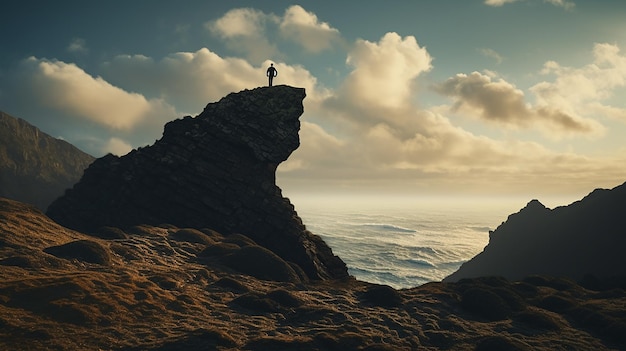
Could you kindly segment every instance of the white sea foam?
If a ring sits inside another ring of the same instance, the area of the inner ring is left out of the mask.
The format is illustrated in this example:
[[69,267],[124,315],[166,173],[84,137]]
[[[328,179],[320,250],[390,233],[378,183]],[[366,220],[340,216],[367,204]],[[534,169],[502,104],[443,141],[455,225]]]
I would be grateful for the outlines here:
[[322,237],[339,257],[345,261],[351,274],[361,280],[403,288],[418,286],[431,281],[439,281],[458,269],[460,265],[481,252],[488,242],[489,230],[495,229],[507,216],[520,208],[513,204],[508,206],[477,206],[473,204],[437,205],[422,203],[412,205],[402,204],[381,206],[377,203],[368,204],[360,203],[356,206],[337,205],[333,206],[323,202],[313,202],[299,201],[295,207],[308,229]]

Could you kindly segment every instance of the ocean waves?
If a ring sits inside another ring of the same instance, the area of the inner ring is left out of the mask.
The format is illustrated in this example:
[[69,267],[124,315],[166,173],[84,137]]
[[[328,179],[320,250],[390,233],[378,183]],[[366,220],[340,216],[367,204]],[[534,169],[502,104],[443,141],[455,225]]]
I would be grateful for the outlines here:
[[350,274],[361,280],[403,288],[418,286],[433,281],[439,281],[454,272],[465,262],[480,252],[488,242],[488,233],[493,224],[501,222],[501,216],[496,213],[477,213],[471,209],[465,212],[457,210],[451,212],[448,208],[393,209],[388,207],[384,209],[360,207],[358,212],[353,209],[335,209],[331,211],[323,206],[308,206],[297,209],[308,229],[322,237],[330,246],[335,254],[342,258],[346,263]]
[[361,226],[375,230],[382,231],[386,231],[404,233],[415,233],[416,231],[417,230],[410,229],[395,225],[391,224],[377,223],[363,223],[365,224],[361,224]]

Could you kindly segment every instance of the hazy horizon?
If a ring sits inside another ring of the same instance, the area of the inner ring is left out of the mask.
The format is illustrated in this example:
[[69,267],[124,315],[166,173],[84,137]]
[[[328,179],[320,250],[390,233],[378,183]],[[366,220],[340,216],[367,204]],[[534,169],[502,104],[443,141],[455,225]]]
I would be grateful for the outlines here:
[[43,2],[24,1],[13,4],[0,24],[4,53],[0,59],[0,110],[25,120],[52,136],[64,139],[98,158],[108,152],[120,155],[160,138],[165,122],[201,112],[204,106],[230,93],[266,85],[265,69],[273,62],[279,73],[273,82],[306,88],[299,148],[277,169],[278,184],[288,197],[366,197],[373,202],[400,198],[448,201],[504,201],[523,206],[534,198],[551,207],[569,204],[597,188],[612,188],[626,181],[626,146],[623,139],[626,125],[626,2],[565,0],[459,0],[420,2],[302,1],[295,3],[241,1],[222,3],[193,0],[184,3],[147,1],[91,3],[73,1]]

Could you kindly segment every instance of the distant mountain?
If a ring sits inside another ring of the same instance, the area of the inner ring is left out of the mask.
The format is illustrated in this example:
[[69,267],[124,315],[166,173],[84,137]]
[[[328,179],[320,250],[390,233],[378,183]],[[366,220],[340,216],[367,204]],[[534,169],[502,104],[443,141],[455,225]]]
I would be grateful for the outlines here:
[[589,275],[599,277],[626,276],[626,183],[610,190],[597,189],[581,200],[565,206],[550,210],[535,199],[519,212],[512,215],[494,231],[490,233],[490,241],[483,252],[461,266],[459,270],[448,277],[444,281],[457,281],[463,278],[498,275],[511,279],[517,279],[536,274],[566,277],[579,281]]
[[5,197],[33,204],[44,211],[52,201],[63,194],[64,190],[70,187],[79,180],[85,168],[95,159],[65,141],[54,138],[42,132],[22,119],[18,119],[0,111],[0,197]]

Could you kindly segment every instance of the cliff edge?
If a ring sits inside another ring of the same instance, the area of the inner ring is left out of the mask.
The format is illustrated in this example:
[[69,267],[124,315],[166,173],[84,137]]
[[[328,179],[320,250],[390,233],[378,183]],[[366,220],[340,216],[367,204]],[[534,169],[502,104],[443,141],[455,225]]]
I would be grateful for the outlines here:
[[242,233],[287,261],[297,264],[311,280],[348,277],[347,269],[344,262],[336,256],[321,238],[307,231],[290,201],[282,196],[281,189],[275,185],[275,170],[299,145],[300,116],[303,112],[305,89],[283,86],[265,87],[233,93],[214,103],[209,103],[201,114],[195,117],[188,116],[165,124],[163,137],[152,145],[134,150],[122,157],[108,155],[96,160],[85,172],[81,180],[48,208],[47,215],[65,227],[88,232],[103,226],[122,228],[141,224],[156,225],[165,223],[180,227],[210,228],[226,234]]

